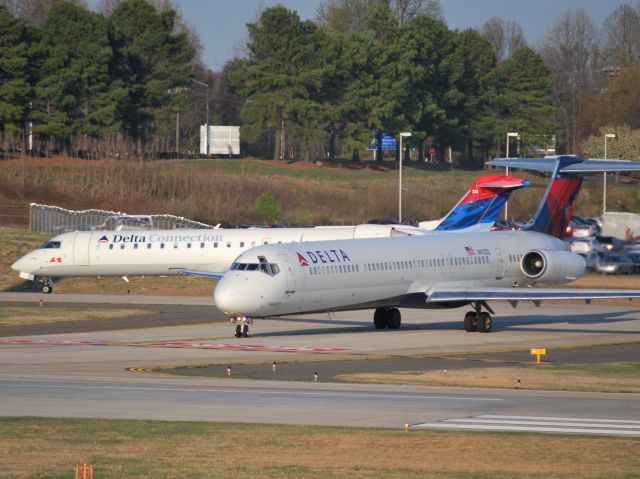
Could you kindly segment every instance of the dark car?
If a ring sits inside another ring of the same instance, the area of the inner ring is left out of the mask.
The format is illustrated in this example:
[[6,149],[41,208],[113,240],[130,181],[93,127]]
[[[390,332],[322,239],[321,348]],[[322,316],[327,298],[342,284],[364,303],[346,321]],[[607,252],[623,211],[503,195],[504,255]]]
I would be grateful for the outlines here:
[[631,260],[633,264],[632,274],[640,274],[640,250],[632,250],[634,251],[625,252],[625,253]]
[[624,242],[617,238],[610,236],[598,236],[597,239],[602,245],[604,250],[613,252],[614,251],[619,251],[624,247]]
[[627,255],[619,253],[611,253],[606,255],[595,265],[595,269],[597,272],[609,274],[631,274],[635,267],[631,258]]

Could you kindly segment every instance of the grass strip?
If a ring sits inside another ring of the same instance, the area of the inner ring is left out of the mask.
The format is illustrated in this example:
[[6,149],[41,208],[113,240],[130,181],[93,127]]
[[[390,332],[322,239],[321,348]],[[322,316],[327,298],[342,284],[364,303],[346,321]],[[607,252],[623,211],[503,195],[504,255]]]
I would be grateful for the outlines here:
[[41,418],[0,418],[0,478],[53,478],[73,477],[75,463],[88,463],[94,467],[94,477],[102,479],[129,478],[321,478],[543,478],[618,478],[633,477],[640,469],[639,440],[630,438],[502,433],[431,431],[409,431],[383,429],[189,422]]
[[4,307],[0,309],[0,326],[11,326],[31,324],[53,323],[58,322],[69,321],[104,320],[146,315],[154,312],[153,311],[141,309],[100,309],[78,308],[40,307],[36,306],[34,307]]
[[383,373],[359,373],[338,375],[337,379],[343,381],[365,383],[425,385],[432,386],[472,387],[487,388],[515,388],[549,390],[604,392],[640,393],[640,363],[617,363],[561,365],[544,363],[537,365],[510,367],[494,367],[452,370],[406,371]]

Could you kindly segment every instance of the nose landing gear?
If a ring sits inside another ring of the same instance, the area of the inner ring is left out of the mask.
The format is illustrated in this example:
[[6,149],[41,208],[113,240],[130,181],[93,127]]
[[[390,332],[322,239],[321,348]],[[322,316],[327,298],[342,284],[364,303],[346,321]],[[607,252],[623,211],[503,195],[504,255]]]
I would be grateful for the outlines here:
[[236,323],[235,332],[235,338],[242,338],[240,337],[248,338],[249,326],[252,322],[251,317],[241,316],[240,317],[232,318],[231,321]]
[[53,289],[53,283],[52,279],[47,277],[43,277],[38,280],[42,283],[41,290],[43,293],[48,294],[52,293]]

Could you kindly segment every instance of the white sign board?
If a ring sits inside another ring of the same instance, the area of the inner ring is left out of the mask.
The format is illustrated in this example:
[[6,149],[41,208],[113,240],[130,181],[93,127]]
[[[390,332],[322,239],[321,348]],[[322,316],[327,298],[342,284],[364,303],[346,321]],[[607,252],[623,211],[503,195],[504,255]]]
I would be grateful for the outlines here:
[[[210,155],[240,155],[240,126],[209,126],[208,138],[207,133],[206,125],[200,125],[200,154],[205,155],[208,153]],[[209,151],[206,150],[207,138],[209,145]]]

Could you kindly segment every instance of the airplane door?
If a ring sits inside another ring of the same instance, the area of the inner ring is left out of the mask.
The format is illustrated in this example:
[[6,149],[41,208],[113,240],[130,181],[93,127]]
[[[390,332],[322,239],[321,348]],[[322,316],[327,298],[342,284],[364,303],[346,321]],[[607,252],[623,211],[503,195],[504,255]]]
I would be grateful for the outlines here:
[[501,252],[500,248],[495,248],[496,254],[497,263],[496,280],[500,280],[504,277],[505,269],[505,262],[501,254]]
[[286,274],[287,280],[287,288],[285,292],[287,294],[291,294],[295,292],[296,288],[296,275],[293,263],[290,261],[289,257],[285,254],[280,254],[279,257],[282,261],[282,264]]
[[85,234],[81,235],[77,232],[74,238],[73,257],[73,263],[80,266],[89,264],[89,239],[91,235]]

